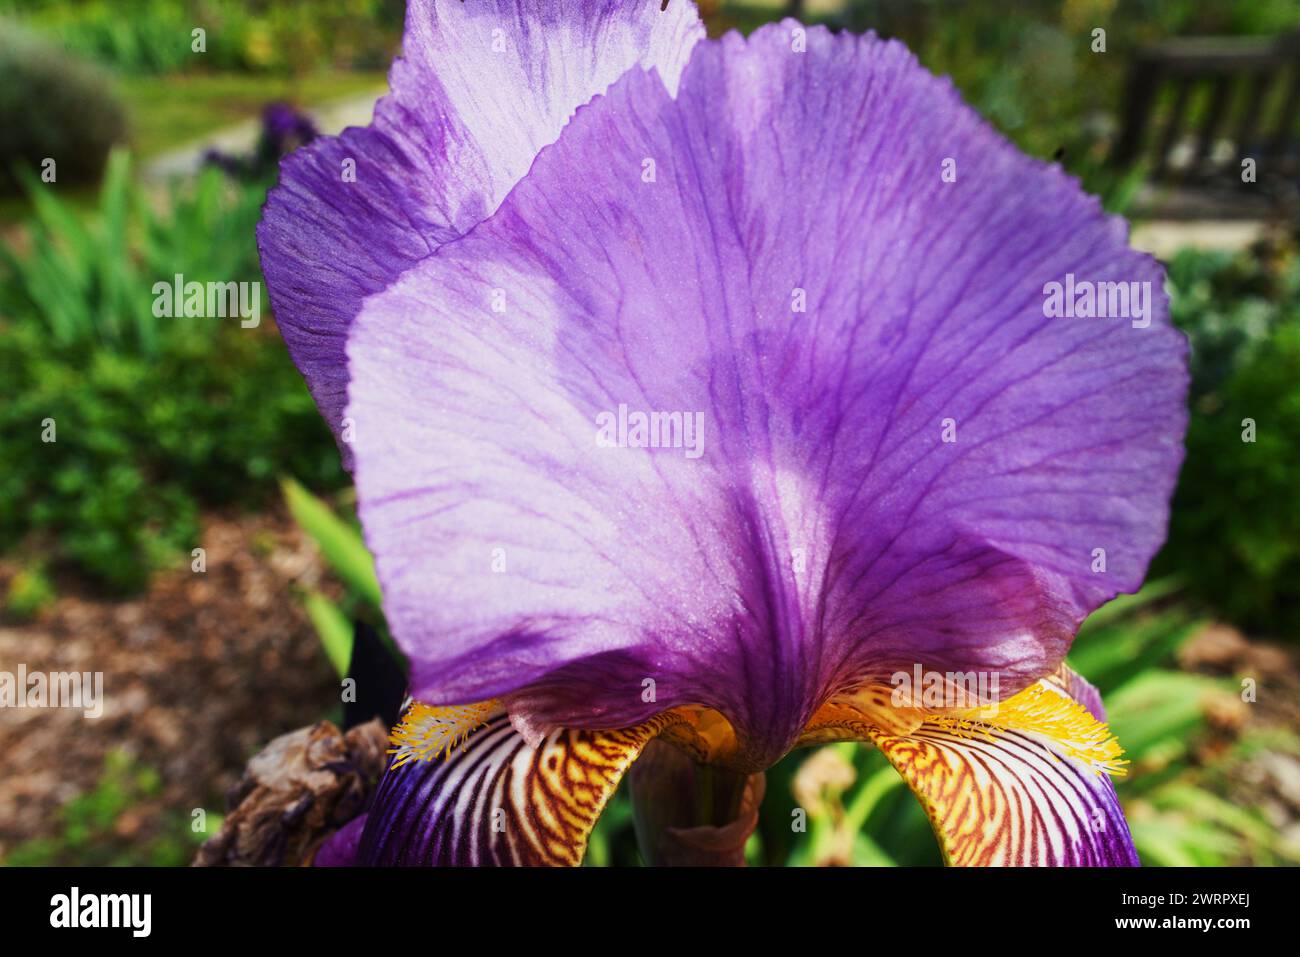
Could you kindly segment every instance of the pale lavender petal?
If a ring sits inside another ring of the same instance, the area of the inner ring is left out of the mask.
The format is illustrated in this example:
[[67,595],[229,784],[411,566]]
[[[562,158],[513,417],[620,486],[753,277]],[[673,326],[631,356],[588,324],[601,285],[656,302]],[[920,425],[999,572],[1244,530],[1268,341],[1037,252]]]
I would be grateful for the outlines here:
[[[395,635],[413,662],[413,693],[435,704],[508,696],[541,724],[620,727],[674,704],[708,704],[732,720],[755,767],[779,757],[830,693],[910,667],[996,671],[1004,696],[1055,670],[1083,616],[1118,592],[1136,589],[1162,539],[1185,426],[1186,342],[1169,324],[1158,263],[1127,248],[1125,228],[1058,169],[1019,154],[898,44],[808,30],[803,53],[792,22],[698,46],[674,99],[657,80],[634,71],[580,113],[486,224],[438,252],[364,307],[349,344],[361,512]],[[1082,279],[1150,282],[1149,326],[1120,319],[1046,318],[1043,287],[1072,273]],[[598,415],[627,410],[700,414],[702,449],[598,447]]]
[[658,0],[553,0],[523,4],[515,0],[474,0],[470,3],[409,0],[402,57],[389,75],[392,92],[377,104],[372,125],[315,141],[283,163],[280,185],[270,192],[257,239],[276,321],[331,430],[340,435],[346,398],[345,340],[363,298],[388,286],[403,270],[487,217],[529,168],[541,147],[553,142],[574,111],[634,66],[657,71],[672,90],[702,30],[693,2],[676,0],[664,11]]

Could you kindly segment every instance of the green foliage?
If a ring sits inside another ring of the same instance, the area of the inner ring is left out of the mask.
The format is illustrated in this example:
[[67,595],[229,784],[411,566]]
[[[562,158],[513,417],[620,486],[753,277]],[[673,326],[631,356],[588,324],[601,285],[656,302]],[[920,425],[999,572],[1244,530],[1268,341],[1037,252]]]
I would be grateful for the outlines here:
[[221,129],[244,122],[254,122],[269,102],[285,102],[314,106],[352,97],[369,96],[376,99],[387,91],[386,76],[382,70],[361,72],[333,70],[300,75],[270,76],[264,74],[210,73],[169,76],[165,83],[152,76],[123,76],[117,84],[129,110],[132,143],[138,157],[151,157],[201,139]]
[[[1259,0],[1249,3],[1207,3],[1202,0],[1020,0],[1000,3],[963,3],[958,0],[845,0],[840,4],[804,4],[811,11],[837,10],[820,16],[832,24],[903,40],[931,72],[951,77],[964,99],[1025,152],[1043,159],[1057,159],[1113,212],[1123,212],[1143,174],[1118,171],[1109,165],[1106,158],[1118,129],[1114,115],[1124,102],[1129,58],[1138,48],[1177,36],[1270,35],[1297,28],[1295,0]],[[775,17],[780,7],[725,0],[721,20],[750,28]],[[1195,127],[1205,115],[1208,102],[1192,101],[1186,120]],[[1105,51],[1094,50],[1094,31],[1105,30]]]
[[1135,766],[1159,769],[1184,756],[1197,731],[1205,724],[1205,706],[1214,693],[1222,690],[1222,684],[1202,676],[1150,667],[1106,699],[1110,726],[1125,748],[1126,756]]
[[299,525],[316,542],[327,562],[348,587],[356,590],[366,602],[377,608],[381,603],[381,593],[374,566],[374,561],[355,525],[348,523],[338,516],[329,505],[309,492],[294,480],[285,480],[282,484],[285,499],[291,513]]
[[1276,830],[1266,822],[1261,808],[1229,799],[1229,784],[1241,775],[1231,770],[1253,747],[1250,733],[1206,763],[1197,752],[1211,733],[1206,716],[1217,703],[1226,703],[1233,693],[1230,682],[1175,670],[1179,648],[1202,626],[1178,601],[1176,581],[1155,581],[1136,596],[1123,596],[1091,616],[1072,648],[1070,663],[1102,689],[1111,729],[1125,750],[1130,773],[1116,782],[1138,853],[1145,864],[1156,866],[1211,866],[1284,863]]
[[22,619],[34,618],[55,601],[58,595],[40,563],[20,570],[10,581],[4,604],[5,611],[16,618]]
[[155,769],[140,765],[127,752],[115,751],[107,754],[99,781],[94,789],[71,800],[59,811],[63,829],[56,837],[31,840],[11,849],[4,863],[10,866],[184,866],[193,855],[195,846],[204,835],[193,833],[180,813],[170,815],[162,832],[143,842],[119,835],[115,829],[124,816],[139,802],[157,799],[162,789],[162,779]]
[[[314,0],[310,3],[268,3],[257,0],[132,0],[131,16],[124,16],[118,0],[28,0],[22,3],[0,2],[0,11],[22,16],[29,25],[54,37],[74,53],[112,66],[126,73],[157,74],[200,70],[233,70],[276,73],[293,72],[327,65],[369,68],[387,65],[400,32],[403,6],[401,0]],[[202,52],[194,50],[193,30],[205,30]]]
[[1192,616],[1183,605],[1163,600],[1177,592],[1180,584],[1174,578],[1152,582],[1135,595],[1122,595],[1094,613],[1080,631],[1071,649],[1069,658],[1071,666],[1104,692],[1119,688],[1132,679],[1150,671],[1154,667],[1171,665],[1178,648],[1206,622]]
[[132,184],[128,155],[116,151],[109,162],[95,216],[89,222],[60,195],[30,177],[26,183],[34,215],[28,225],[28,249],[24,255],[0,248],[0,265],[6,267],[0,302],[7,313],[33,315],[56,350],[107,350],[114,355],[140,355],[151,358],[188,341],[208,348],[218,336],[219,324],[207,319],[156,317],[153,287],[156,281],[170,282],[177,272],[198,280],[257,279],[258,270],[253,232],[263,198],[262,189],[232,190],[219,172],[209,170],[189,189],[173,193],[167,212],[154,212],[145,193]]
[[1171,781],[1149,794],[1144,802],[1154,813],[1147,814],[1144,806],[1131,824],[1135,843],[1145,864],[1162,866],[1225,866],[1243,863],[1268,866],[1296,862],[1277,853],[1279,845],[1276,834],[1258,809],[1239,806],[1193,782],[1189,775]]
[[373,559],[362,538],[355,516],[346,519],[340,516],[333,505],[313,495],[292,479],[285,479],[282,484],[285,501],[296,522],[314,541],[331,569],[343,583],[346,592],[341,603],[335,603],[318,591],[306,590],[302,596],[304,607],[328,658],[341,675],[346,675],[349,669],[354,638],[353,619],[361,619],[371,624],[396,661],[404,663],[406,658],[391,637],[382,613],[382,597]]
[[[1169,270],[1174,321],[1188,334],[1192,349],[1191,419],[1186,441],[1187,453],[1173,507],[1168,545],[1157,560],[1158,572],[1178,572],[1195,595],[1242,628],[1293,640],[1300,636],[1300,420],[1300,255],[1293,246],[1232,254],[1185,251],[1174,258]],[[1250,423],[1254,423],[1254,441],[1244,441]]]
[[337,605],[316,590],[307,590],[303,596],[304,607],[319,638],[324,652],[340,677],[346,677],[350,665],[354,639],[354,633],[352,623]]
[[260,281],[253,236],[264,189],[234,189],[212,170],[157,211],[130,177],[126,157],[112,159],[96,212],[84,219],[68,202],[39,184],[30,184],[33,213],[24,250],[0,248],[0,316],[0,369],[10,397],[0,405],[0,456],[9,466],[0,473],[0,548],[10,549],[29,534],[56,539],[55,555],[110,586],[123,590],[141,587],[152,569],[195,546],[200,506],[268,501],[279,475],[291,472],[318,486],[341,480],[337,452],[278,336],[267,326],[246,330],[234,319],[156,317],[152,286],[179,273],[201,281]]
[[112,145],[125,136],[125,114],[101,72],[66,55],[54,46],[24,34],[0,20],[0,130],[0,192],[15,189],[18,172],[40,172],[47,158],[55,161],[54,173],[60,183],[93,182],[99,177]]

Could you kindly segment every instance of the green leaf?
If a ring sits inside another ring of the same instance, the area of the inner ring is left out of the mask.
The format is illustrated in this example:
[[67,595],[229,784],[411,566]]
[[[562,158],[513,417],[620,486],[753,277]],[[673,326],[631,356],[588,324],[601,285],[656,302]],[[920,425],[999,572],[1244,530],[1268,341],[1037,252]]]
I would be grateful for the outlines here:
[[883,797],[903,784],[903,779],[893,767],[889,766],[878,770],[867,779],[848,803],[845,812],[845,827],[857,832],[861,829]]
[[1148,820],[1130,820],[1130,830],[1140,858],[1144,864],[1175,867],[1220,866],[1233,849],[1230,842],[1225,842],[1222,835],[1211,828],[1185,826],[1178,822],[1159,818]]
[[1182,586],[1182,582],[1173,576],[1145,584],[1137,594],[1121,594],[1089,616],[1083,627],[1082,632],[1111,624],[1129,615],[1138,609],[1178,591]]
[[1174,664],[1177,651],[1191,636],[1203,628],[1207,622],[1189,620],[1185,611],[1178,607],[1167,611],[1140,615],[1126,622],[1080,634],[1070,652],[1070,662],[1072,667],[1103,690],[1121,686],[1144,671]]
[[309,590],[303,596],[304,606],[321,642],[324,651],[340,677],[346,677],[351,659],[354,636],[353,624],[334,603],[317,591]]
[[110,155],[101,191],[100,210],[102,237],[102,250],[96,264],[101,297],[101,321],[108,336],[116,342],[121,338],[121,318],[130,311],[127,281],[133,279],[129,255],[126,248],[130,182],[130,156],[122,150],[114,150]]
[[1147,757],[1175,757],[1185,751],[1192,735],[1205,721],[1204,701],[1209,696],[1219,692],[1223,686],[1211,678],[1178,672],[1153,670],[1139,675],[1105,700],[1110,726],[1128,755],[1135,763]]
[[894,867],[898,866],[897,862],[872,839],[867,834],[857,833],[854,838],[851,854],[851,864],[856,867]]
[[1239,834],[1257,845],[1267,847],[1273,844],[1276,832],[1259,816],[1257,810],[1240,807],[1205,789],[1177,782],[1173,782],[1152,793],[1147,799],[1160,807],[1185,812],[1196,820],[1216,825]]
[[293,479],[285,478],[281,483],[287,504],[295,520],[316,542],[327,562],[347,585],[358,592],[365,600],[377,608],[381,606],[382,596],[372,557],[358,532],[336,514],[326,503],[309,492]]

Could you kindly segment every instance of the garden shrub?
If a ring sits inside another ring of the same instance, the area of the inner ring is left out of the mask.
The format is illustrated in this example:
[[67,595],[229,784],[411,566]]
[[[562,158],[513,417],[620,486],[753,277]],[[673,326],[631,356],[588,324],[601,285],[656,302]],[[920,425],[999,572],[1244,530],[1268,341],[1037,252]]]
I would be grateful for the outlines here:
[[1158,572],[1177,572],[1195,594],[1228,619],[1253,632],[1294,640],[1300,633],[1300,256],[1292,244],[1264,246],[1240,255],[1184,250],[1170,265],[1174,320],[1189,336],[1192,346],[1191,419],[1186,441],[1187,453],[1174,503],[1168,544],[1155,563]]
[[98,211],[86,221],[41,185],[32,185],[33,219],[28,225],[29,249],[0,253],[0,379],[7,389],[0,420],[0,549],[11,550],[25,542],[45,543],[60,560],[121,591],[141,587],[154,567],[178,560],[197,545],[200,508],[207,505],[267,503],[278,496],[277,477],[288,472],[319,488],[343,481],[337,451],[263,306],[261,326],[243,329],[238,319],[154,317],[152,286],[179,273],[200,281],[261,281],[253,235],[266,184],[234,185],[214,169],[172,197],[165,212],[157,213],[129,177],[124,156],[111,161]]
[[46,158],[55,160],[57,180],[62,183],[93,182],[99,178],[112,145],[125,136],[125,115],[101,71],[66,55],[54,46],[26,34],[0,20],[0,130],[0,191],[13,191],[18,183],[17,170],[39,173]]
[[[11,0],[0,0],[0,11],[22,16],[24,23],[57,40],[69,51],[126,73],[147,75],[189,71],[241,71],[261,73],[294,73],[327,66],[373,69],[387,66],[400,33],[404,9],[403,0],[314,0],[310,3],[279,3],[251,0],[131,0],[131,16],[123,16],[121,0],[26,0],[20,5]],[[194,50],[193,30],[204,30],[202,52]]]

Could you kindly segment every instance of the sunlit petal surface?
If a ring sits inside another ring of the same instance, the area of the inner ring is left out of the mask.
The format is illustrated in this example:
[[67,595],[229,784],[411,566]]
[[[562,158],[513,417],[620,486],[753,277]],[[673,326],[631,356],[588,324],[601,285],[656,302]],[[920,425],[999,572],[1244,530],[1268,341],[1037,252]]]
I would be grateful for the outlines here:
[[658,0],[551,0],[545,3],[520,3],[515,0],[474,0],[468,3],[409,0],[403,50],[390,75],[391,94],[377,104],[372,125],[313,142],[284,163],[279,187],[271,192],[257,236],[277,324],[335,436],[341,433],[346,392],[345,339],[363,297],[388,286],[403,270],[483,220],[530,167],[540,148],[554,141],[574,111],[632,67],[654,69],[673,89],[692,47],[704,34],[693,4],[678,1],[662,12]]
[[[425,261],[364,306],[348,344],[361,516],[378,563],[390,624],[412,662],[414,694],[446,705],[503,696],[538,726],[628,727],[672,705],[707,704],[735,725],[743,764],[761,769],[786,751],[830,695],[912,668],[996,673],[1006,696],[1056,669],[1082,617],[1118,592],[1137,588],[1162,537],[1185,429],[1186,341],[1169,326],[1160,266],[1128,248],[1125,228],[1059,170],[1018,153],[898,44],[810,29],[804,51],[789,22],[698,46],[674,97],[656,77],[634,70],[577,115],[487,223]],[[1044,287],[1068,276],[1147,285],[1149,321],[1046,316]],[[633,412],[681,413],[682,433],[662,428],[658,447],[641,447],[621,422]]]

